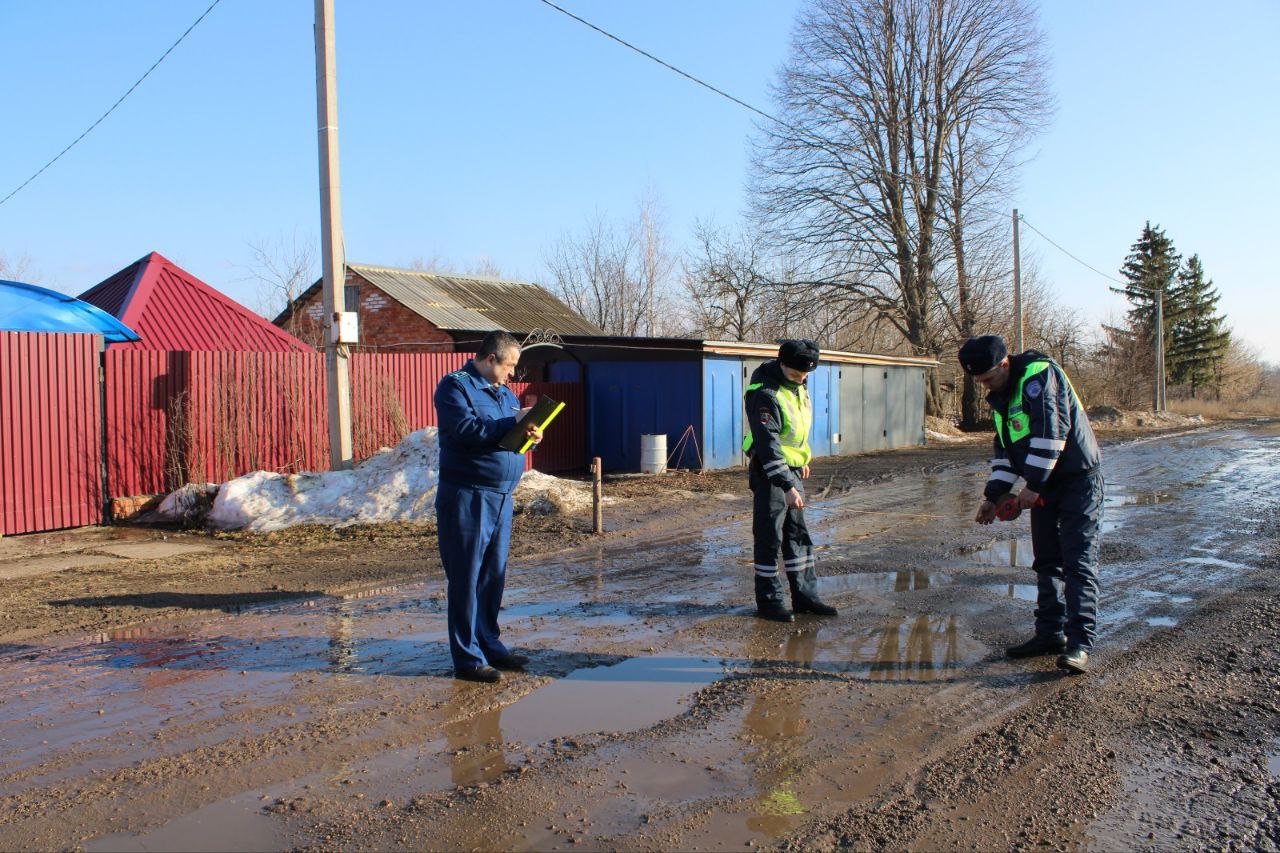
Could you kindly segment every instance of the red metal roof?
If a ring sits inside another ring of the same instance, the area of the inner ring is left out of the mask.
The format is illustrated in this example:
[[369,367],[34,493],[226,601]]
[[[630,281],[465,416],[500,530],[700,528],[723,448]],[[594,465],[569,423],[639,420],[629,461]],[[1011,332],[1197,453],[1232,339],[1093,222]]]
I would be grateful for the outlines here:
[[146,350],[308,352],[314,349],[213,288],[157,253],[153,252],[80,295],[81,299],[111,313],[139,334],[142,341],[107,345],[111,348]]

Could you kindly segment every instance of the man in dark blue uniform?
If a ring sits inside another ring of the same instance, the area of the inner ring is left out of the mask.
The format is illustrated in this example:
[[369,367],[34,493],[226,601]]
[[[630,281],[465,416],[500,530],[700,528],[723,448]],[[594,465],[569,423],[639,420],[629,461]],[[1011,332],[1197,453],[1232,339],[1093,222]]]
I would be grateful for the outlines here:
[[[1076,674],[1086,672],[1096,632],[1097,614],[1099,537],[1104,491],[1099,448],[1082,404],[1063,370],[1045,354],[1032,350],[1010,357],[1004,341],[995,335],[968,339],[958,353],[962,367],[987,389],[996,429],[990,474],[975,521],[990,525],[998,515],[1009,519],[1030,508],[1033,551],[1038,590],[1034,638],[1006,650],[1008,656],[1018,658],[1058,653],[1057,666]],[[1015,497],[1011,490],[1020,477],[1026,485]]]
[[[457,678],[487,682],[500,681],[500,669],[521,670],[528,658],[510,651],[501,641],[497,619],[503,593],[512,519],[512,494],[524,471],[524,455],[501,448],[498,443],[514,426],[521,411],[518,400],[506,384],[514,373],[522,351],[518,341],[507,332],[491,332],[485,337],[476,356],[461,369],[442,378],[434,394],[439,430],[440,456],[436,504],[438,541],[446,578],[449,645]],[[535,441],[540,440],[541,432],[531,423],[526,434]]]
[[818,345],[812,340],[782,340],[777,359],[766,362],[755,370],[744,393],[745,412],[749,422],[742,448],[749,456],[749,484],[753,494],[753,558],[757,616],[771,621],[794,622],[793,612],[785,607],[783,589],[778,574],[778,555],[781,550],[794,612],[835,617],[838,611],[818,598],[816,560],[804,517],[805,495],[802,481],[809,477],[812,454],[808,439],[814,416],[806,385],[807,376],[816,368],[821,354]]

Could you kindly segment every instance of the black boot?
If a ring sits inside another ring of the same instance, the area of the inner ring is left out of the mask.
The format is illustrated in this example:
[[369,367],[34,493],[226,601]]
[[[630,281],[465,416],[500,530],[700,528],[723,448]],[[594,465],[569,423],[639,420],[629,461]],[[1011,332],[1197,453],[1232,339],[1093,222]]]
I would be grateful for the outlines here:
[[1063,634],[1047,636],[1037,635],[1028,641],[1006,648],[1005,653],[1009,658],[1023,658],[1047,655],[1061,654],[1067,650],[1067,641]]
[[803,572],[787,572],[791,595],[792,605],[795,613],[805,613],[822,616],[834,616],[839,615],[837,609],[821,601],[818,596],[816,573],[811,563]]
[[1083,674],[1089,671],[1089,655],[1086,650],[1077,646],[1070,646],[1056,661],[1058,667],[1066,670],[1072,674]]
[[766,577],[758,574],[755,577],[755,591],[757,606],[757,615],[764,619],[781,622],[794,622],[794,615],[785,607],[783,592],[779,578],[775,575]]

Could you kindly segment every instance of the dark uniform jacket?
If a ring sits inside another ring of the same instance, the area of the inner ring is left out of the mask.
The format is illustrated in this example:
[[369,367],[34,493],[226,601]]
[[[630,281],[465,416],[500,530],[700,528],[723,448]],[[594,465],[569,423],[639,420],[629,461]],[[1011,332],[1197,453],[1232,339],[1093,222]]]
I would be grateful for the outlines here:
[[745,395],[745,413],[752,436],[752,444],[750,452],[751,464],[773,485],[785,491],[797,486],[798,479],[786,463],[779,436],[782,429],[783,417],[781,408],[776,396],[778,388],[784,385],[792,389],[799,387],[785,378],[776,359],[764,363],[755,369],[750,377],[749,386],[759,383],[763,386]]
[[986,397],[994,411],[1005,413],[1029,364],[1036,361],[1049,361],[1048,369],[1028,379],[1023,388],[1022,408],[1029,425],[1029,434],[1016,442],[1009,442],[1010,421],[1004,418],[1004,442],[999,434],[995,437],[990,477],[984,489],[984,498],[994,501],[1009,492],[1019,475],[1035,493],[1050,490],[1065,479],[1093,473],[1100,466],[1100,451],[1085,410],[1060,367],[1047,356],[1037,351],[1031,350],[1010,358],[1010,382],[1000,391],[991,393]]
[[447,375],[438,384],[434,397],[439,432],[440,454],[440,481],[446,484],[506,492],[513,491],[524,471],[525,456],[497,446],[498,442],[516,424],[519,402],[510,388],[490,384],[479,373],[471,360],[463,368]]

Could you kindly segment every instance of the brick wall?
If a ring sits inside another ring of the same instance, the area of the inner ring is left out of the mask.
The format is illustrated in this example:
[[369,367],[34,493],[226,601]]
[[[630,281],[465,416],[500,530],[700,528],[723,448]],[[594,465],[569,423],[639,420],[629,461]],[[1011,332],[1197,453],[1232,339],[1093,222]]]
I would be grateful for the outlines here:
[[[356,273],[348,271],[345,285],[359,287],[359,349],[366,352],[379,351],[394,353],[429,352],[446,352],[454,350],[452,337],[424,318],[395,301],[378,288]],[[314,346],[321,346],[324,314],[322,292],[318,291],[300,304],[291,319],[287,330]]]

